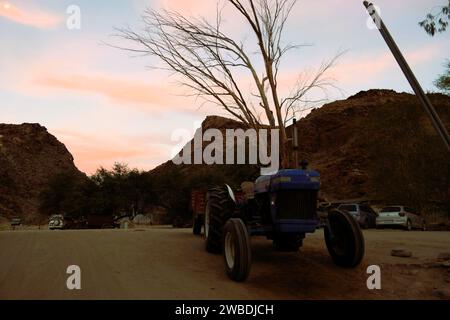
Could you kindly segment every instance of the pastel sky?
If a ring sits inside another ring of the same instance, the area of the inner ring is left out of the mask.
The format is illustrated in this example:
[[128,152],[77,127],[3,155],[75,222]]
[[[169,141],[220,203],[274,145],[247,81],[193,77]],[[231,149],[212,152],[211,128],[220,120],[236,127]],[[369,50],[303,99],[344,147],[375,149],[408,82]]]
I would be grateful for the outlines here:
[[[150,169],[169,159],[178,142],[171,140],[172,134],[180,130],[191,132],[207,114],[225,114],[209,106],[200,107],[200,102],[184,97],[185,89],[179,88],[168,74],[147,68],[158,61],[147,57],[135,57],[128,53],[112,48],[104,43],[122,44],[119,40],[111,37],[115,27],[140,26],[140,15],[145,7],[174,9],[187,15],[211,17],[215,14],[216,0],[0,0],[0,123],[40,123],[66,145],[73,155],[78,169],[91,174],[100,166],[109,168],[116,160],[141,169]],[[325,0],[315,1],[299,0],[286,27],[285,43],[312,44],[287,56],[280,75],[281,90],[288,90],[302,71],[317,68],[323,60],[330,58],[339,50],[349,50],[330,73],[344,93],[333,93],[329,100],[345,98],[363,89],[384,88],[412,92],[377,30],[367,28],[367,16],[361,0]],[[445,59],[449,58],[450,32],[430,38],[416,24],[435,6],[445,4],[445,0],[376,0],[382,16],[424,88],[435,91],[432,82],[442,70]],[[225,27],[235,38],[252,42],[251,34],[245,31],[228,5],[225,10]],[[66,23],[68,17],[67,8],[76,4],[81,10],[81,30],[68,30]]]

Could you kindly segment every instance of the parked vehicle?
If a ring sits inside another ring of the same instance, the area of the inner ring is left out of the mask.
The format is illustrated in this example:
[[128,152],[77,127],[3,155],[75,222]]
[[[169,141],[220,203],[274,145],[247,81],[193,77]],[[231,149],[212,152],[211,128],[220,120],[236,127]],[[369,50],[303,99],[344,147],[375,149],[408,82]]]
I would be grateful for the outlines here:
[[48,228],[49,226],[49,230],[53,230],[57,229],[62,230],[64,227],[65,226],[64,219],[63,215],[52,215],[50,218]]
[[376,227],[376,220],[377,214],[369,205],[365,204],[351,203],[353,204],[342,204],[338,206],[338,210],[346,211],[352,215],[363,229],[374,228]]
[[64,216],[64,229],[83,229],[87,228],[87,222],[86,217],[82,216],[72,217],[74,216]]
[[120,225],[117,225],[116,221],[112,215],[92,215],[92,214],[87,216],[87,228],[90,229],[111,229],[120,227]]
[[178,215],[174,217],[172,221],[172,226],[175,228],[182,228],[186,227],[186,223],[183,220],[182,216]]
[[11,225],[13,228],[14,230],[16,226],[20,226],[22,223],[20,218],[18,217],[13,217],[11,220]]
[[399,226],[404,228],[409,231],[413,229],[417,229],[426,230],[426,222],[419,212],[409,207],[400,205],[396,206],[391,206],[385,207],[381,209],[377,218],[376,221],[377,228]]
[[[317,215],[317,197],[320,186],[320,177],[318,172],[306,169],[306,164],[302,163],[303,169],[280,169],[275,175],[260,176],[252,186],[252,194],[243,191],[244,196],[240,197],[227,185],[218,186],[209,190],[206,197],[205,224],[205,234],[206,250],[211,253],[223,253],[226,273],[233,281],[245,281],[250,273],[251,259],[250,236],[264,236],[273,242],[274,250],[281,251],[296,252],[302,245],[306,234],[315,232],[319,224],[319,219]],[[352,268],[359,265],[364,255],[364,239],[358,224],[349,213],[341,210],[331,210],[328,214],[327,222],[324,231],[325,242],[331,257],[335,264],[342,267]]]

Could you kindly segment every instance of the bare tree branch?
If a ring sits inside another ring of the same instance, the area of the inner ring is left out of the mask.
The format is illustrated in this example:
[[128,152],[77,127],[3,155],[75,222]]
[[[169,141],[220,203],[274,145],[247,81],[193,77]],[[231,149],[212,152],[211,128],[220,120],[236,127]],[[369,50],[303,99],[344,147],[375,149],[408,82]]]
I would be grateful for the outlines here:
[[[215,103],[231,115],[251,127],[260,128],[264,123],[261,119],[265,118],[270,127],[278,127],[280,131],[280,144],[282,148],[287,139],[286,128],[287,122],[299,112],[323,102],[326,99],[311,99],[308,95],[311,91],[319,89],[325,94],[328,89],[335,88],[333,81],[324,77],[327,72],[341,55],[339,54],[329,61],[324,63],[313,77],[300,79],[290,95],[282,100],[279,96],[278,76],[283,58],[287,52],[300,46],[283,43],[284,30],[288,19],[297,0],[227,0],[237,11],[250,28],[258,46],[258,59],[262,59],[263,67],[257,68],[259,64],[246,49],[243,42],[235,40],[222,31],[222,10],[218,5],[216,18],[214,24],[203,18],[187,18],[179,13],[165,10],[159,11],[148,9],[144,11],[143,18],[144,28],[139,33],[130,28],[118,29],[118,36],[131,42],[134,46],[122,49],[138,54],[154,56],[164,62],[161,68],[181,77],[180,83],[192,92],[191,96]],[[243,90],[242,79],[245,72],[252,81],[250,90]]]
[[[297,114],[319,106],[327,101],[328,91],[331,89],[340,90],[335,84],[335,80],[324,76],[328,70],[333,67],[339,58],[347,52],[345,51],[340,51],[333,58],[328,61],[323,62],[319,69],[315,73],[311,78],[306,75],[301,75],[289,96],[281,100],[281,106],[285,113],[285,124],[297,116]],[[313,91],[319,92],[325,98],[317,99],[312,99],[307,96]]]

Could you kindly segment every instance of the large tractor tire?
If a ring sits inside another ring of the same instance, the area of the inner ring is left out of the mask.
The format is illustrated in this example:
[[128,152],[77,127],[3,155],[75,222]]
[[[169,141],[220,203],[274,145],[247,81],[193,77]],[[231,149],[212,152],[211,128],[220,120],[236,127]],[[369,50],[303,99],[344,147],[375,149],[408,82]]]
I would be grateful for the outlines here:
[[251,264],[251,254],[250,239],[244,222],[241,219],[236,218],[232,219],[229,219],[224,228],[223,243],[223,252],[226,272],[230,279],[239,282],[245,281],[247,279],[250,272]]
[[203,217],[199,216],[193,218],[193,234],[195,235],[199,235],[201,234],[201,230],[204,222],[202,221],[204,220]]
[[210,189],[206,197],[205,222],[205,230],[206,250],[211,253],[220,254],[222,250],[222,239],[223,229],[226,223],[231,218],[236,205],[230,197],[226,186]]
[[282,234],[280,235],[276,235],[273,241],[273,245],[276,251],[285,252],[297,252],[302,245],[303,239],[300,235],[292,234],[294,235],[288,234]]
[[332,210],[328,216],[328,223],[324,229],[326,246],[335,264],[342,267],[349,268],[357,267],[362,260],[364,256],[365,247],[363,235],[358,223],[349,213],[337,210]]

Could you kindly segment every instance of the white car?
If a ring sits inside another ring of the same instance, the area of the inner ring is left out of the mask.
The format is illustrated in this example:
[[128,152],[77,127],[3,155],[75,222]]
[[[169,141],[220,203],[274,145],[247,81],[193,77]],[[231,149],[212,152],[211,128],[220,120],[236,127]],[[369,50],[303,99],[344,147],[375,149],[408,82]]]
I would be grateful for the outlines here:
[[413,229],[417,229],[426,230],[426,222],[420,214],[413,209],[409,207],[398,205],[392,206],[385,207],[381,209],[376,220],[376,224],[377,228],[399,226],[404,228],[409,231]]
[[51,217],[49,223],[49,229],[52,230],[59,229],[63,229],[64,225],[64,219],[62,215],[55,215]]

